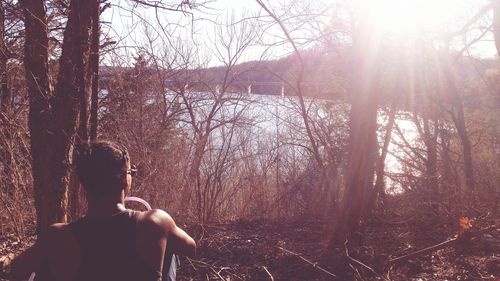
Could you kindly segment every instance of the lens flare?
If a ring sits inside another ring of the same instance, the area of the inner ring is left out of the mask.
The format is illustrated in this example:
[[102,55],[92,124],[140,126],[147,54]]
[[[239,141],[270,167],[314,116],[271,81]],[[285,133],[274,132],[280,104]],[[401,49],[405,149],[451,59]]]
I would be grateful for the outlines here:
[[397,37],[413,37],[420,34],[436,31],[440,29],[448,21],[447,17],[454,5],[450,1],[446,0],[434,1],[436,0],[369,0],[352,0],[351,6],[362,19],[373,28],[376,32]]

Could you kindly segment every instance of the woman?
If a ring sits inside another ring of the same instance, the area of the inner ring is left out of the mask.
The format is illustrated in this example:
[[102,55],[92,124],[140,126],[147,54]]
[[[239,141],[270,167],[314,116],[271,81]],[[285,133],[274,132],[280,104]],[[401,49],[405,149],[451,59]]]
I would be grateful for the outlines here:
[[[88,210],[85,217],[69,224],[61,223],[52,225],[47,233],[31,248],[12,261],[10,274],[12,278],[25,278],[33,271],[37,271],[38,277],[43,280],[59,280],[64,281],[73,280],[82,281],[115,280],[119,281],[136,280],[162,280],[162,273],[169,270],[162,265],[169,265],[172,254],[194,255],[196,246],[194,240],[175,224],[174,220],[165,212],[159,209],[143,212],[127,210],[124,205],[125,194],[129,193],[132,182],[132,178],[136,171],[131,165],[129,155],[126,148],[111,142],[99,141],[77,147],[77,155],[74,161],[75,171],[87,195]],[[163,276],[164,280],[171,280],[169,276]]]

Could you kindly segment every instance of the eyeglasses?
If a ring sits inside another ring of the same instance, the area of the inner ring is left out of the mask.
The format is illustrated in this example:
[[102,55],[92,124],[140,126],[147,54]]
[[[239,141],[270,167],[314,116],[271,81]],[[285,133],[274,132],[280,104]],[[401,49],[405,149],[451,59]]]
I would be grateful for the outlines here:
[[136,175],[138,170],[136,165],[131,165],[131,168],[126,171],[126,174],[131,174],[129,175],[134,176]]

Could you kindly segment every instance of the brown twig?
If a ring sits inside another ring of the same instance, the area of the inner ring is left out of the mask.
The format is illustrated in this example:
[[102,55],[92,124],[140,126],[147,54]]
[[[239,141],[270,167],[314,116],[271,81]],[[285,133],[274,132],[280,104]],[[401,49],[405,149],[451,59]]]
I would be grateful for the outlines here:
[[[206,262],[200,260],[190,259],[192,258],[187,258],[187,259],[191,264],[193,268],[197,271],[193,263],[198,263],[196,264],[202,265],[202,267],[210,269],[218,278],[224,281],[227,280],[219,273],[223,270],[231,269],[228,267],[221,267],[221,268],[210,264]],[[242,280],[240,277],[229,271],[228,272],[228,273],[237,278],[241,280]],[[219,268],[219,271],[218,271],[214,268]]]
[[198,271],[196,267],[194,265],[190,258],[186,257],[186,258],[192,267],[196,272]]
[[277,246],[277,248],[283,251],[298,257],[307,263],[327,274],[333,277],[336,277],[336,275],[332,273],[318,265],[318,263],[316,262],[312,262],[299,254],[286,249],[279,246]]
[[[362,272],[358,272],[360,271],[350,263],[349,262],[349,267],[353,270],[356,275],[357,276],[358,276],[360,280],[364,281],[366,280],[361,273]],[[358,280],[358,278],[355,279]]]
[[416,214],[412,216],[409,218],[399,221],[390,221],[383,218],[380,215],[376,214],[375,213],[374,217],[384,223],[391,225],[397,225],[406,224],[412,221],[417,218],[417,216]]
[[213,266],[209,264],[200,260],[190,259],[192,258],[186,258],[191,262],[197,263],[203,265],[207,267],[211,267]]
[[405,255],[389,260],[389,264],[393,264],[407,260],[411,258],[421,256],[447,247],[454,244],[458,239],[459,238],[453,238],[444,242],[422,249],[409,254]]
[[352,262],[368,270],[374,274],[374,275],[378,276],[379,274],[373,269],[367,265],[362,262],[351,257],[349,254],[347,246],[348,240],[345,240],[344,244],[346,257]]
[[271,280],[272,281],[274,281],[274,278],[271,273],[270,273],[266,267],[267,266],[263,266],[263,268],[269,276]]
[[221,279],[219,280],[226,281],[220,274],[220,273],[216,271],[213,267],[210,267],[210,269]]

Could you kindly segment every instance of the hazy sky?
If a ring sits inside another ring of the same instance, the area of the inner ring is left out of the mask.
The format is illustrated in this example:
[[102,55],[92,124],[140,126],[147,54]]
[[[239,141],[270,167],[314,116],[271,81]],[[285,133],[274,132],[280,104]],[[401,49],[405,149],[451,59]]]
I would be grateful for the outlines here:
[[[217,37],[217,33],[220,29],[213,22],[223,23],[230,20],[232,15],[235,19],[241,18],[243,14],[247,17],[262,12],[255,0],[215,0],[208,3],[204,9],[194,10],[192,16],[177,12],[155,11],[151,9],[136,9],[132,12],[126,1],[120,1],[121,8],[116,6],[103,14],[103,20],[111,22],[113,28],[109,34],[116,39],[125,38],[120,44],[131,47],[145,43],[145,32],[149,33],[149,38],[154,37],[157,43],[152,49],[162,48],[166,43],[165,38],[178,42],[183,46],[191,45],[205,48],[198,55],[208,58],[210,66],[220,64],[214,56],[214,45],[222,39]],[[352,0],[346,1],[324,0],[313,0],[313,6],[318,9],[342,3],[360,12],[368,22],[384,36],[393,40],[401,40],[416,36],[435,37],[459,30],[489,0]],[[266,58],[274,58],[288,54],[292,51],[289,45],[283,45],[268,49],[257,45],[261,42],[256,42],[253,47],[248,48],[242,57],[241,61],[259,59],[266,49]],[[496,56],[496,51],[490,35],[484,41],[474,44],[468,51],[470,55],[485,57]],[[279,15],[298,10],[307,0],[297,1],[302,5],[291,5],[291,0],[269,0],[265,2]],[[283,39],[283,33],[276,27],[266,29],[264,40],[268,42],[276,42]],[[456,36],[452,42],[456,50],[468,40],[473,40],[475,35],[479,34],[482,30],[477,30],[468,34],[468,37]],[[303,31],[311,29],[313,25],[303,22],[301,26],[302,30],[292,32],[292,36],[299,37],[307,37],[314,36],[316,31]],[[484,16],[480,22],[486,25],[491,23],[491,13]],[[325,16],[321,25],[325,26],[329,24],[330,18]],[[133,55],[134,49],[129,49],[127,55]],[[289,28],[299,26],[296,21]],[[162,28],[170,33],[161,32]],[[145,19],[148,23],[144,23],[141,19]],[[162,24],[161,28],[158,23]]]

